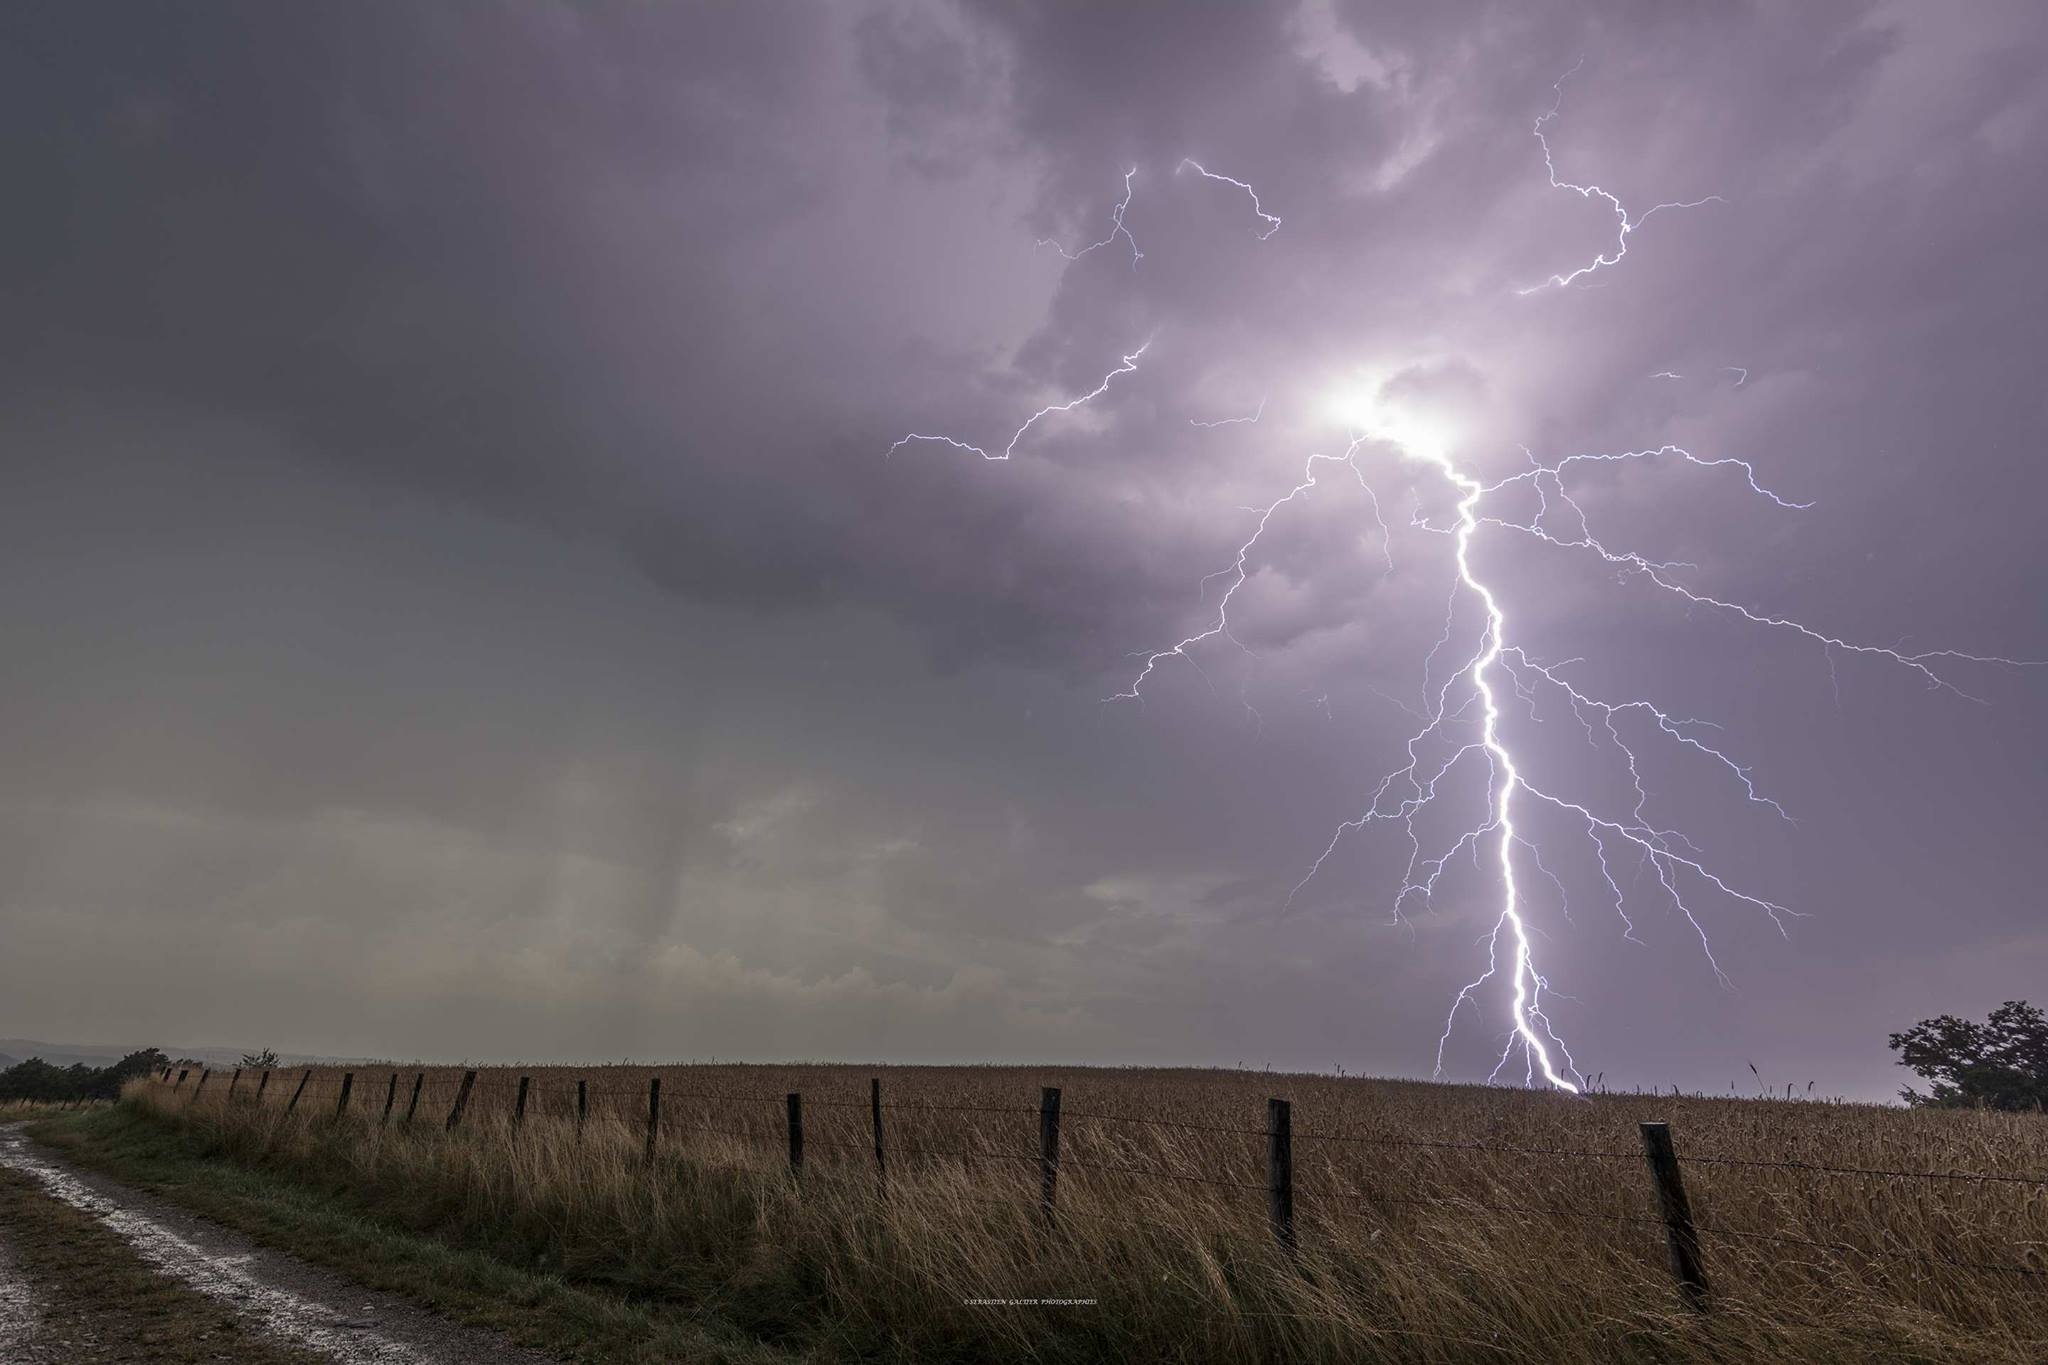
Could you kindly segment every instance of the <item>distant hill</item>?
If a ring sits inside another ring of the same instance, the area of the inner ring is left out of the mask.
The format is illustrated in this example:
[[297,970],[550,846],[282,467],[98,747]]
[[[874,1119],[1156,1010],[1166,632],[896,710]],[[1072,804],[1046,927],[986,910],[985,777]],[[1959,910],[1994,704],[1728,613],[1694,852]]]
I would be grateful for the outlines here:
[[0,1038],[0,1055],[13,1060],[39,1058],[59,1067],[79,1063],[94,1066],[104,1066],[116,1062],[129,1051],[100,1046],[83,1046],[17,1038]]
[[0,1053],[0,1070],[4,1070],[18,1064],[21,1059],[8,1055],[4,1053]]

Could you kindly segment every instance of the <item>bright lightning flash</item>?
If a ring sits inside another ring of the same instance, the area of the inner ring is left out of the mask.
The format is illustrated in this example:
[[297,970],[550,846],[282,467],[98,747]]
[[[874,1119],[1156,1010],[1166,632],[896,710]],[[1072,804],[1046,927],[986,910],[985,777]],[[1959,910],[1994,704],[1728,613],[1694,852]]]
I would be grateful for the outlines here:
[[[1204,626],[1165,648],[1147,652],[1129,684],[1105,700],[1138,701],[1161,669],[1180,661],[1202,674],[1195,652],[1216,639],[1251,653],[1233,632],[1231,611],[1269,531],[1341,466],[1364,492],[1384,547],[1390,538],[1363,461],[1371,449],[1392,448],[1441,477],[1455,497],[1455,518],[1442,526],[1417,513],[1412,526],[1450,539],[1452,570],[1443,631],[1423,660],[1423,706],[1402,763],[1379,780],[1361,814],[1339,825],[1287,899],[1289,908],[1350,834],[1384,823],[1402,830],[1410,852],[1391,915],[1400,924],[1410,900],[1429,901],[1455,857],[1491,858],[1499,879],[1498,911],[1491,916],[1485,969],[1456,993],[1437,1044],[1437,1075],[1459,1014],[1491,982],[1504,982],[1511,1025],[1490,1081],[1522,1050],[1525,1078],[1577,1094],[1586,1080],[1544,1010],[1550,982],[1538,967],[1524,884],[1532,875],[1550,884],[1567,919],[1572,911],[1562,882],[1545,863],[1536,830],[1554,820],[1574,829],[1595,862],[1626,939],[1640,942],[1615,862],[1626,859],[1653,874],[1663,899],[1689,923],[1713,972],[1726,985],[1696,902],[1704,895],[1760,912],[1783,934],[1794,910],[1732,884],[1711,868],[1698,842],[1652,817],[1640,752],[1645,743],[1667,744],[1681,757],[1715,766],[1753,803],[1790,822],[1789,814],[1753,782],[1750,769],[1707,738],[1712,722],[1671,714],[1648,699],[1604,700],[1573,678],[1575,659],[1548,660],[1516,635],[1504,592],[1474,564],[1473,547],[1482,532],[1524,536],[1551,550],[1585,556],[1679,601],[1818,644],[1832,671],[1837,654],[1877,658],[1919,674],[1931,686],[1967,696],[1946,673],[1960,663],[2039,667],[2044,663],[1944,650],[1915,652],[1857,642],[1687,586],[1683,575],[1696,567],[1610,547],[1600,539],[1567,480],[1599,464],[1666,462],[1737,473],[1750,493],[1784,511],[1808,508],[1768,489],[1743,459],[1700,457],[1680,447],[1569,455],[1486,483],[1453,459],[1457,433],[1445,424],[1384,401],[1383,385],[1333,392],[1318,417],[1350,433],[1343,454],[1310,454],[1295,485],[1261,509],[1228,566],[1200,581],[1204,600],[1214,579],[1228,580]],[[1512,698],[1534,717],[1544,697],[1570,711],[1595,755],[1626,775],[1630,796],[1612,810],[1593,796],[1569,796],[1519,757],[1503,723]],[[1559,113],[1565,74],[1552,108],[1534,123],[1552,186],[1609,203],[1620,226],[1614,249],[1536,288],[1562,287],[1622,260],[1633,232],[1655,212],[1718,201],[1718,196],[1654,206],[1635,217],[1606,189],[1559,179],[1545,128]],[[894,443],[940,442],[991,461],[1008,459],[1037,422],[1100,398],[1117,377],[1135,370],[1150,341],[1128,354],[1088,393],[1037,409],[996,453],[951,437],[911,433]],[[1467,770],[1483,778],[1483,800],[1447,847],[1425,847],[1417,817],[1444,802]],[[1479,605],[1484,621],[1463,660],[1440,678],[1436,659],[1453,645],[1461,598]],[[1244,190],[1270,238],[1280,225],[1249,185],[1186,160],[1180,166]],[[1131,171],[1107,238],[1066,256],[1070,261],[1123,237],[1141,258],[1123,223],[1136,170]],[[1199,428],[1257,422],[1265,413],[1265,399],[1250,417],[1190,421]]]
[[[1606,700],[1591,694],[1568,674],[1576,660],[1547,662],[1515,636],[1505,600],[1474,564],[1473,545],[1482,531],[1511,531],[1557,549],[1586,553],[1685,602],[1804,636],[1824,649],[1878,657],[1921,674],[1932,685],[1961,693],[1938,669],[1955,662],[2034,666],[2031,662],[1943,650],[1913,653],[1858,643],[1686,587],[1675,575],[1691,566],[1609,549],[1595,534],[1566,477],[1587,465],[1665,461],[1736,473],[1751,494],[1787,512],[1807,509],[1760,484],[1753,466],[1736,458],[1702,458],[1676,445],[1612,454],[1576,454],[1486,483],[1454,462],[1455,433],[1440,423],[1375,405],[1369,389],[1333,394],[1324,411],[1354,432],[1343,455],[1311,455],[1300,481],[1265,509],[1221,576],[1228,583],[1205,627],[1147,656],[1130,684],[1109,699],[1143,701],[1145,685],[1168,663],[1181,660],[1201,671],[1192,651],[1218,638],[1250,654],[1232,631],[1232,602],[1249,577],[1261,541],[1286,509],[1312,492],[1330,465],[1343,465],[1363,487],[1383,539],[1387,528],[1360,459],[1368,441],[1391,446],[1440,475],[1458,499],[1451,525],[1415,524],[1452,540],[1454,573],[1442,633],[1424,663],[1425,712],[1405,747],[1406,762],[1380,779],[1363,814],[1341,824],[1287,899],[1289,907],[1350,834],[1383,822],[1402,829],[1410,854],[1392,910],[1399,923],[1411,898],[1428,902],[1455,857],[1492,858],[1499,878],[1499,908],[1486,935],[1487,967],[1456,994],[1437,1043],[1437,1075],[1459,1014],[1490,981],[1505,980],[1511,1028],[1491,1080],[1522,1050],[1526,1078],[1577,1093],[1585,1079],[1543,1008],[1550,982],[1538,967],[1522,879],[1530,872],[1551,884],[1567,917],[1571,908],[1562,882],[1551,872],[1525,819],[1532,812],[1557,814],[1580,829],[1629,940],[1639,941],[1615,860],[1629,858],[1652,873],[1665,900],[1687,921],[1716,977],[1725,984],[1696,899],[1703,892],[1762,913],[1781,932],[1798,911],[1733,885],[1711,867],[1696,841],[1651,819],[1639,748],[1652,738],[1721,769],[1751,802],[1790,822],[1781,804],[1757,788],[1749,768],[1703,736],[1712,723],[1671,714],[1647,699]],[[1568,707],[1595,753],[1615,757],[1625,769],[1634,801],[1623,810],[1603,813],[1591,797],[1574,798],[1537,779],[1518,760],[1502,723],[1510,696],[1534,713],[1542,691]],[[1485,801],[1447,848],[1425,849],[1417,818],[1448,796],[1455,772],[1483,772]],[[1461,596],[1483,608],[1483,626],[1462,663],[1438,681],[1435,660],[1452,643]],[[1492,504],[1518,492],[1535,506],[1523,516]]]
[[[1483,602],[1487,622],[1480,649],[1467,670],[1482,705],[1480,740],[1490,769],[1489,788],[1494,794],[1489,822],[1481,831],[1495,833],[1502,888],[1502,911],[1489,939],[1489,971],[1464,988],[1454,1008],[1497,970],[1502,928],[1512,935],[1511,1016],[1515,1032],[1531,1061],[1552,1085],[1575,1093],[1579,1086],[1558,1072],[1538,1024],[1557,1046],[1567,1067],[1572,1067],[1570,1056],[1549,1028],[1541,1009],[1541,992],[1546,982],[1535,968],[1527,927],[1520,912],[1520,896],[1513,853],[1520,840],[1513,823],[1513,802],[1521,777],[1510,752],[1499,736],[1500,707],[1494,684],[1506,645],[1507,620],[1493,591],[1474,574],[1470,559],[1471,538],[1478,525],[1477,508],[1486,490],[1483,485],[1457,469],[1439,446],[1408,445],[1409,454],[1439,469],[1459,491],[1455,560],[1459,584]],[[1441,1072],[1441,1040],[1437,1068]]]

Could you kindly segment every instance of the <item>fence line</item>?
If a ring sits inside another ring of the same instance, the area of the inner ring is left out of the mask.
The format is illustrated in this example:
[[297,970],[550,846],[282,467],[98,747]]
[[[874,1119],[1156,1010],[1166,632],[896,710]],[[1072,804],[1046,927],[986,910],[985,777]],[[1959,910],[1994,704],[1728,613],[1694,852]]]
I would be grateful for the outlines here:
[[[884,1102],[879,1077],[862,1100],[663,1088],[659,1074],[638,1083],[592,1084],[586,1078],[555,1080],[506,1073],[484,1093],[503,1100],[502,1122],[514,1133],[530,1118],[574,1118],[580,1136],[592,1098],[645,1104],[644,1119],[636,1119],[627,1105],[613,1105],[599,1117],[645,1125],[645,1157],[653,1164],[662,1133],[700,1133],[740,1140],[767,1154],[784,1142],[788,1175],[805,1180],[856,1178],[844,1169],[807,1169],[805,1150],[872,1154],[874,1171],[860,1178],[880,1194],[888,1157],[1035,1163],[1039,1168],[1038,1216],[1048,1225],[1070,1219],[1110,1226],[1187,1231],[1177,1225],[1068,1207],[1056,1198],[1060,1171],[1264,1193],[1270,1242],[1291,1256],[1297,1252],[1296,1197],[1330,1217],[1370,1217],[1376,1207],[1466,1208],[1519,1216],[1663,1228],[1675,1283],[1684,1301],[1703,1311],[1710,1305],[1701,1238],[1786,1246],[2031,1279],[2048,1277],[2048,1269],[1695,1222],[1681,1175],[1685,1166],[1780,1170],[1811,1175],[2048,1188],[2048,1176],[1980,1171],[1916,1171],[1680,1152],[1666,1123],[1639,1123],[1643,1151],[1633,1152],[1293,1130],[1290,1101],[1270,1099],[1266,1129],[1089,1110],[1062,1110],[1058,1087],[1045,1087],[1039,1106]],[[1296,1185],[1294,1147],[1299,1141],[1586,1161],[1645,1159],[1658,1211],[1655,1216],[1498,1201],[1457,1194],[1423,1197],[1354,1189],[1323,1190]],[[1201,1174],[1161,1166],[1061,1154],[1062,1119],[1266,1139],[1264,1181]],[[948,1113],[1037,1117],[1040,1141],[1036,1152],[897,1144],[886,1139],[885,1117]],[[320,1100],[307,1114],[327,1113],[326,1123],[367,1117],[375,1092],[352,1105],[355,1071],[316,1075],[308,1066],[299,1072],[283,1111],[294,1115],[309,1092]],[[452,1134],[463,1122],[475,1096],[478,1069],[434,1077],[417,1068],[401,1125],[413,1126],[424,1096],[438,1104],[452,1093],[441,1126]],[[664,1101],[778,1105],[752,1130],[663,1116]],[[868,1111],[872,1136],[855,1142],[805,1132],[803,1108]],[[266,1098],[273,1072],[265,1069],[252,1092],[239,1090],[239,1068],[225,1088],[212,1088],[209,1107],[276,1105]],[[191,1110],[207,1091],[210,1068],[186,1091],[191,1069],[166,1068],[151,1081]],[[403,1070],[392,1068],[387,1075],[377,1127],[391,1124]],[[1027,1203],[969,1194],[969,1200],[1031,1214]],[[702,1168],[760,1173],[764,1167],[692,1160]],[[575,1097],[551,1116],[542,1096]],[[1240,1233],[1204,1229],[1230,1241],[1250,1241]]]

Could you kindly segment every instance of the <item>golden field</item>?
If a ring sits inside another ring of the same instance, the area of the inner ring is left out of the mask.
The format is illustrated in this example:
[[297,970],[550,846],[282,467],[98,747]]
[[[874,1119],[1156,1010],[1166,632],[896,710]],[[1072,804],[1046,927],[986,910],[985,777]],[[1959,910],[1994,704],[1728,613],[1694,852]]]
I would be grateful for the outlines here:
[[[128,1101],[203,1135],[219,1157],[361,1192],[368,1209],[409,1228],[637,1298],[682,1302],[816,1358],[951,1360],[1667,1361],[1808,1360],[2040,1361],[2048,1357],[2048,1127],[2042,1117],[1784,1101],[1552,1093],[1232,1071],[984,1067],[702,1066],[481,1069],[458,1130],[445,1131],[459,1067],[357,1066],[346,1112],[337,1113],[342,1067],[276,1071],[256,1105],[257,1077],[227,1075],[134,1085]],[[1696,1313],[1677,1294],[1636,1123],[1669,1121],[1701,1237],[1710,1301]],[[1267,1097],[1292,1101],[1297,1250],[1284,1252],[1267,1224]],[[1050,1228],[1039,1218],[1039,1097],[1046,1085],[1062,1089],[1057,1214]],[[803,1095],[804,1167],[794,1178],[788,1165],[785,1093]],[[881,1079],[886,1175],[875,1168],[869,1078]],[[653,1160],[647,1158],[648,1079],[659,1075],[662,1093]],[[525,1122],[511,1122],[520,1076],[532,1078]],[[588,1124],[575,1122],[578,1079],[589,1093]],[[425,1075],[415,1121],[404,1122],[416,1076]]]

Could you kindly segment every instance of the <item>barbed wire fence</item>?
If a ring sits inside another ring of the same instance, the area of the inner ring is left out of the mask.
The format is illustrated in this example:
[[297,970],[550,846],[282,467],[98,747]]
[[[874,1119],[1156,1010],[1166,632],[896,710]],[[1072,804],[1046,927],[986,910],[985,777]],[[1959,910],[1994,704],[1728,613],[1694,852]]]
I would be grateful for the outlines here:
[[[2048,1174],[1960,1170],[1914,1170],[1790,1159],[1679,1152],[1669,1123],[1638,1122],[1639,1150],[1629,1151],[1294,1130],[1291,1100],[1269,1097],[1264,1128],[1062,1108],[1060,1087],[1042,1087],[1038,1106],[884,1101],[880,1078],[872,1078],[866,1100],[668,1087],[657,1074],[643,1083],[607,1084],[518,1075],[516,1087],[491,1085],[514,1132],[534,1116],[573,1121],[579,1134],[592,1121],[645,1125],[645,1157],[651,1165],[667,1133],[704,1134],[782,1150],[790,1175],[802,1179],[848,1174],[807,1168],[806,1152],[819,1149],[871,1156],[874,1170],[863,1178],[885,1193],[891,1164],[909,1158],[1036,1165],[1036,1203],[969,1194],[971,1202],[1032,1215],[1048,1227],[1068,1220],[1184,1234],[1181,1224],[1068,1206],[1057,1197],[1061,1173],[1076,1172],[1264,1195],[1269,1242],[1291,1257],[1297,1253],[1295,1144],[1329,1144],[1587,1162],[1644,1162],[1656,1213],[1630,1214],[1553,1204],[1508,1202],[1466,1194],[1409,1195],[1349,1188],[1313,1192],[1323,1217],[1376,1217],[1382,1207],[1470,1208],[1499,1214],[1661,1229],[1674,1283],[1684,1302],[1702,1312],[1711,1306],[1704,1244],[1713,1241],[1795,1248],[1881,1262],[1902,1262],[2029,1280],[2048,1279],[2048,1267],[1722,1225],[1693,1217],[1684,1168],[1781,1171],[1816,1180],[1879,1180],[1954,1185],[2048,1191]],[[211,1089],[220,1104],[283,1105],[285,1112],[409,1127],[436,1119],[449,1134],[476,1120],[470,1109],[480,1073],[470,1068],[457,1075],[394,1069],[357,1095],[354,1070],[322,1075],[312,1068],[262,1070],[250,1084],[250,1068],[234,1068],[223,1085],[214,1069],[171,1066],[151,1079],[189,1110]],[[1062,1125],[1073,1122],[1236,1136],[1264,1144],[1265,1179],[1252,1180],[1062,1153]],[[1038,1143],[1035,1152],[888,1141],[889,1115],[900,1121],[934,1114],[1036,1120]],[[866,1111],[871,1132],[856,1143],[806,1133],[805,1108]],[[683,1121],[672,1109],[677,1100],[725,1107],[766,1106],[769,1117],[751,1126]],[[759,1173],[759,1166],[699,1162],[707,1168]],[[1205,1235],[1242,1242],[1243,1236],[1218,1227]]]

